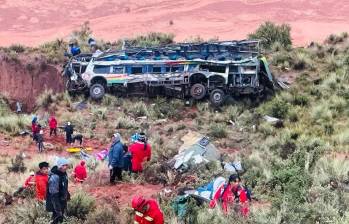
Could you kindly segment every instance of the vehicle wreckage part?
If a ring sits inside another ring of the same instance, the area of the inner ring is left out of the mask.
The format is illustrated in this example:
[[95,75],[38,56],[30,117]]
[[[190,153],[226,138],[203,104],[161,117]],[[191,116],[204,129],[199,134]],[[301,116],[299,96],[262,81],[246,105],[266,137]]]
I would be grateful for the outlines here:
[[105,93],[105,89],[103,85],[98,83],[94,84],[90,87],[90,95],[92,99],[97,100],[102,99]]
[[223,90],[220,89],[216,89],[212,91],[210,95],[210,101],[213,106],[220,106],[224,103],[225,99],[225,94]]
[[191,95],[194,99],[199,100],[203,99],[206,95],[206,88],[203,84],[197,83],[195,84],[191,87],[190,92]]

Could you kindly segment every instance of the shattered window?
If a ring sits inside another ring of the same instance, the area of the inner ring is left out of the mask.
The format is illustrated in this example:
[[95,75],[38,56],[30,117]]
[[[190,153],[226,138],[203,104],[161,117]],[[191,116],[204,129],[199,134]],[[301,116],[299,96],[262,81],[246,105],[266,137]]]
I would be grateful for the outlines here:
[[174,66],[171,68],[171,72],[183,72],[184,70],[184,66]]
[[124,73],[124,67],[122,66],[113,66],[113,73],[116,74]]
[[110,72],[110,66],[102,65],[95,65],[93,71],[95,72],[93,73],[100,74],[109,74]]
[[200,68],[200,70],[208,70],[209,72],[224,73],[225,73],[225,68],[227,67],[220,65],[201,65]]
[[131,74],[139,74],[143,72],[143,68],[142,70],[143,67],[132,67],[131,70]]
[[153,73],[161,73],[161,67],[153,67],[152,72]]

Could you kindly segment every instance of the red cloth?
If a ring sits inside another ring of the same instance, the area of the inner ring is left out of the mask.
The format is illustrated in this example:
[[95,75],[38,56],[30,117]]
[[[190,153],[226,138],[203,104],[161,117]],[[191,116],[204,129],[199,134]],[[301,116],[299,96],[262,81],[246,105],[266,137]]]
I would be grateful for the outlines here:
[[228,208],[230,203],[233,203],[234,199],[234,196],[232,192],[232,186],[229,184],[226,189],[226,185],[222,185],[221,187],[219,187],[210,203],[210,207],[213,208],[216,206],[217,202],[221,201],[223,211],[227,214],[228,212]]
[[35,185],[35,177],[33,176],[29,176],[25,181],[24,186],[22,187],[27,188]]
[[76,181],[81,182],[83,182],[87,177],[87,171],[85,166],[85,162],[83,161],[81,161],[80,164],[75,167],[74,172],[74,176],[76,180]]
[[137,211],[135,207],[134,209],[135,209],[134,223],[137,224],[164,224],[164,219],[163,214],[159,207],[157,202],[153,199],[149,199],[146,204],[149,207],[147,211],[142,213],[142,211]]
[[35,134],[39,133],[40,130],[38,125],[36,124],[38,123],[32,123],[32,133]]
[[151,158],[151,147],[148,143],[146,146],[146,149],[144,149],[144,143],[140,142],[136,142],[130,146],[129,150],[132,156],[131,163],[132,161],[132,171],[136,172],[140,172],[143,171],[143,165],[142,165],[145,160],[148,160],[148,162]]
[[57,127],[57,121],[55,117],[51,117],[49,121],[49,125],[50,129],[56,129]]
[[213,208],[216,206],[217,202],[221,201],[221,205],[223,210],[225,214],[228,214],[229,210],[229,205],[233,203],[235,198],[233,191],[234,192],[238,191],[237,192],[238,198],[239,196],[240,211],[243,216],[247,217],[249,213],[249,209],[247,193],[246,192],[243,188],[238,185],[233,186],[229,184],[224,192],[225,185],[224,187],[224,185],[219,188],[213,197],[213,198],[210,203],[210,207]]
[[48,182],[48,175],[46,174],[40,173],[42,172],[37,172],[35,176],[36,190],[36,196],[37,200],[42,201],[46,199],[47,186]]

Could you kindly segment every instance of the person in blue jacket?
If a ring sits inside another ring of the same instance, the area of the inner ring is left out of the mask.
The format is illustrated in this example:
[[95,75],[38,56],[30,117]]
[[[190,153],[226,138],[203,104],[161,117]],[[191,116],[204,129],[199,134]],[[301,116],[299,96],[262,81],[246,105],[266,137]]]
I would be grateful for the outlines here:
[[121,181],[122,180],[123,160],[124,150],[123,145],[121,141],[121,137],[119,133],[115,133],[112,138],[112,143],[111,147],[109,151],[109,158],[108,167],[110,171],[110,183],[113,184],[115,183],[115,179],[117,178]]

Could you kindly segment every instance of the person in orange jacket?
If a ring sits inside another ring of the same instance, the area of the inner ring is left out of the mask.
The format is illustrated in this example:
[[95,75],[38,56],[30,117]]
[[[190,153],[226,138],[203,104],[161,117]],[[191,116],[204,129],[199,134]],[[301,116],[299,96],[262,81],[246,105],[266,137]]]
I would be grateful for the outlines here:
[[75,182],[79,183],[83,183],[86,180],[87,176],[87,172],[85,164],[85,161],[83,160],[81,161],[80,161],[79,165],[76,166],[74,170],[73,174],[75,181]]
[[142,172],[143,170],[143,163],[145,160],[150,161],[151,157],[151,148],[150,144],[147,143],[147,141],[146,137],[144,133],[140,133],[137,140],[130,146],[129,151],[131,154],[132,160],[131,158],[132,166],[132,172]]
[[40,170],[36,173],[35,178],[36,188],[35,186],[36,194],[36,198],[38,201],[42,201],[46,200],[46,196],[47,190],[48,179],[49,163],[45,162],[41,162],[40,164],[39,162],[39,168]]
[[132,207],[135,212],[134,220],[134,224],[164,224],[164,219],[162,211],[160,209],[158,204],[156,200],[152,199],[146,199],[141,196],[134,196],[132,200]]
[[220,202],[223,210],[225,214],[228,214],[230,205],[231,205],[235,202],[234,201],[238,203],[240,207],[240,211],[242,215],[246,217],[249,212],[248,199],[249,201],[248,196],[246,191],[244,187],[242,187],[240,183],[241,181],[240,177],[234,174],[229,177],[229,180],[227,184],[223,185],[218,189],[210,202],[210,207],[213,208],[217,205],[218,202]]

